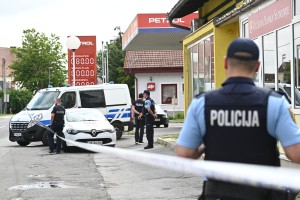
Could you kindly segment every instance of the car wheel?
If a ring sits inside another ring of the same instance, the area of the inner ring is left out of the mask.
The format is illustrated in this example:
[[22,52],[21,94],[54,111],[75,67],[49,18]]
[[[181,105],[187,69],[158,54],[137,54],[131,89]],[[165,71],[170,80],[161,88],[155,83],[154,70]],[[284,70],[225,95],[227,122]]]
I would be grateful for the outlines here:
[[121,124],[119,123],[112,123],[112,124],[114,127],[116,131],[117,140],[119,140],[122,136],[123,132],[123,128]]
[[48,146],[49,145],[48,142],[48,132],[46,129],[43,133],[42,138],[42,142],[44,146]]
[[166,129],[169,125],[170,124],[164,124],[164,126]]
[[28,141],[17,141],[17,143],[21,146],[26,146],[30,144],[30,142]]

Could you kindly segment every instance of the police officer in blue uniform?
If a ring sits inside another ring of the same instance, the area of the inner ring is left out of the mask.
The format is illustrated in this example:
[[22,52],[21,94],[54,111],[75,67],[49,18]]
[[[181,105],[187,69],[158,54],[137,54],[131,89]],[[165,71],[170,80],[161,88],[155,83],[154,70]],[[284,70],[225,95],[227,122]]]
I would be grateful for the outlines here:
[[146,136],[148,141],[148,145],[143,149],[150,149],[154,147],[153,145],[154,141],[154,131],[153,127],[154,121],[157,117],[155,109],[155,105],[154,101],[150,98],[150,93],[148,90],[144,90],[144,94],[145,104],[143,112],[144,117],[145,115],[146,129]]
[[[205,160],[253,164],[271,166],[280,166],[279,155],[277,147],[277,141],[280,141],[288,158],[290,158],[293,162],[300,163],[300,131],[293,119],[293,115],[290,110],[290,106],[285,97],[271,90],[263,88],[259,88],[255,86],[253,79],[259,68],[259,50],[256,44],[252,40],[243,38],[238,38],[231,43],[227,50],[227,55],[225,59],[225,68],[227,76],[227,80],[223,83],[222,88],[198,95],[192,102],[188,110],[184,125],[177,141],[176,154],[182,157],[197,159],[205,152]],[[203,193],[199,199],[212,200],[244,200],[295,199],[295,195],[284,191],[274,191],[261,188],[235,184],[214,180],[207,180],[204,184]]]
[[[55,107],[53,109],[51,113],[51,128],[58,136],[62,137],[63,137],[63,133],[62,133],[64,125],[64,121],[65,109],[61,104],[61,99],[56,99],[55,103]],[[61,139],[58,137],[57,136],[56,143],[55,145],[54,141],[54,134],[49,131],[48,134],[48,139],[49,149],[50,149],[49,153],[53,153],[56,151],[57,154],[59,154],[61,149]]]
[[140,93],[137,100],[134,101],[132,107],[132,112],[134,113],[135,121],[135,144],[139,144],[143,143],[144,128],[145,124],[145,118],[141,115],[144,107],[145,103],[143,99],[143,93]]

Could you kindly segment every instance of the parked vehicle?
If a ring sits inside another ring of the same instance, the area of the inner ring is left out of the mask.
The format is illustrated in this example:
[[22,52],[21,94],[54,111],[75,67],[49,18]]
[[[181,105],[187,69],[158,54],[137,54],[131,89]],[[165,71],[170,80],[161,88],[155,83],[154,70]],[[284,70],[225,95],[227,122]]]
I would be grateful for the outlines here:
[[[291,85],[289,84],[279,83],[278,86],[278,91],[283,95],[284,95],[288,102],[291,104]],[[300,92],[298,88],[295,88],[295,105],[300,106]],[[265,87],[270,89],[275,90],[275,84],[273,83],[265,83]]]
[[[75,108],[71,109],[67,109],[65,117],[65,126],[63,130],[64,138],[74,141],[100,145],[110,146],[114,147],[116,143],[116,131],[114,128],[105,117],[100,110],[92,108]],[[62,141],[64,151],[68,151],[70,146],[74,144]]]
[[160,127],[163,124],[166,129],[169,125],[169,118],[167,112],[167,111],[162,109],[159,104],[155,104],[155,107],[157,115],[157,119],[155,119],[154,124],[156,127]]
[[40,121],[45,125],[49,126],[51,121],[50,120],[51,112],[54,106],[54,100],[59,97],[62,101],[62,105],[67,109],[74,108],[96,108],[100,110],[108,120],[115,128],[117,132],[117,139],[121,138],[124,130],[133,130],[133,121],[131,115],[131,100],[129,90],[127,84],[103,84],[99,85],[66,87],[47,88],[38,91],[23,111],[20,112],[12,117],[9,123],[9,138],[12,142],[17,141],[18,145],[25,146],[31,142],[38,141],[42,141],[44,145],[48,145],[47,136],[47,131],[43,128],[37,125],[29,128],[27,128],[31,116],[38,116]]

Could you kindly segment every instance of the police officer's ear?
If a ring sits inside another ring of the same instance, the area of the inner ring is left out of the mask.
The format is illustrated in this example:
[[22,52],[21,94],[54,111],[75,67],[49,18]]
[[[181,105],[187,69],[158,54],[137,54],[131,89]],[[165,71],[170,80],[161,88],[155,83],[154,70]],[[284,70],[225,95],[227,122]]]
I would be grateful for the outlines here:
[[228,63],[227,65],[228,61],[228,58],[226,57],[224,57],[224,67],[226,71],[228,68]]
[[260,66],[260,62],[258,60],[255,67],[255,72],[258,72]]

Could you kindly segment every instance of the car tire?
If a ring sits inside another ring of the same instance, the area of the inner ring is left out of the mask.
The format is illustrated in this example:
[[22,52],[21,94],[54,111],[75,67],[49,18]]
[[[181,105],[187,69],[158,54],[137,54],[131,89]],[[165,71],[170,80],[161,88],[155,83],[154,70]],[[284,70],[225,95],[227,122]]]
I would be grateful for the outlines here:
[[21,146],[26,146],[30,144],[30,142],[28,141],[17,141],[17,143]]
[[166,128],[169,127],[169,124],[164,124],[165,129]]
[[48,146],[49,145],[48,142],[48,132],[46,129],[43,133],[42,138],[42,142],[44,146]]
[[112,123],[112,124],[116,131],[116,136],[118,141],[122,136],[123,132],[123,129],[122,124],[117,122],[118,123]]

